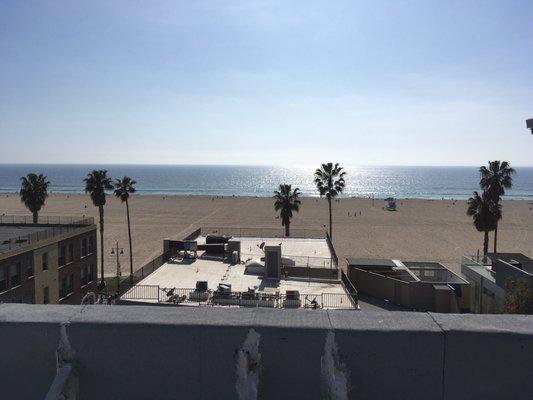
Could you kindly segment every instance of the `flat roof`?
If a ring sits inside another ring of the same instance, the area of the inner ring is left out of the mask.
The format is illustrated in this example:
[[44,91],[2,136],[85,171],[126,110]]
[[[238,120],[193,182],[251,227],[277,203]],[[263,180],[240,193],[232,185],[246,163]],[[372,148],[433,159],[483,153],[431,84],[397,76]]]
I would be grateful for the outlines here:
[[[446,283],[454,283],[467,284],[468,282],[463,279],[445,266],[437,262],[413,262],[388,259],[368,259],[348,258],[347,263],[349,268],[351,266],[363,270],[369,270],[374,273],[381,275],[387,278],[403,280],[407,282]],[[413,280],[407,280],[398,275],[390,276],[389,272],[398,274],[403,272],[405,276],[410,276]]]
[[499,259],[507,263],[512,263],[513,261],[521,263],[521,269],[529,273],[533,273],[533,259],[532,259],[521,253],[488,253],[487,255],[490,259],[494,261],[497,259]]
[[0,252],[12,249],[13,248],[18,247],[27,243],[27,235],[33,234],[39,232],[49,229],[49,227],[38,226],[16,225],[0,225]]
[[195,289],[197,281],[207,281],[209,290],[216,290],[220,283],[231,285],[231,290],[237,292],[245,292],[250,288],[254,288],[259,291],[263,291],[267,288],[273,288],[283,293],[287,290],[298,290],[303,294],[338,293],[342,294],[346,293],[340,282],[310,281],[303,279],[290,278],[277,280],[267,279],[257,275],[245,273],[245,264],[231,264],[217,260],[199,259],[187,259],[180,261],[169,261],[141,281],[138,285],[157,285],[163,288],[186,288]]
[[[265,246],[274,246],[281,245],[282,256],[291,258],[295,261],[297,266],[308,266],[314,268],[332,268],[331,258],[332,258],[326,239],[285,238],[270,238],[248,237],[232,237],[231,240],[241,241],[241,260],[245,261],[248,259],[258,259],[265,256],[263,250],[259,247],[263,242]],[[205,244],[206,236],[200,236],[195,239],[198,244]]]
[[397,264],[391,259],[379,259],[357,258],[348,258],[346,259],[348,266],[356,266],[362,267],[366,266],[373,267],[397,267]]

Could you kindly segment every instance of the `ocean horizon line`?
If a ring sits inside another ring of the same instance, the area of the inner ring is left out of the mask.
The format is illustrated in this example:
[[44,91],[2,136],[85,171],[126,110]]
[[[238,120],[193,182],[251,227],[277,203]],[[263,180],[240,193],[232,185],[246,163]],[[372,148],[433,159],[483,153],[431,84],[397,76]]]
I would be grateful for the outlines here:
[[[288,165],[260,164],[212,164],[200,163],[196,164],[144,163],[79,163],[31,162],[0,162],[0,167],[5,166],[86,166],[90,167],[101,166],[130,167],[253,167],[276,168],[316,168],[322,164]],[[457,164],[451,165],[415,164],[417,165],[401,164],[366,164],[352,165],[339,163],[345,170],[348,168],[434,168],[478,168],[482,165],[475,164],[467,165],[461,165]],[[533,169],[533,165],[513,165],[514,168],[526,169],[530,168]]]
[[[20,187],[20,178],[30,172],[43,173],[51,183],[49,189],[51,193],[75,193],[82,194],[84,190],[83,180],[91,170],[100,167],[108,170],[108,176],[112,178],[128,176],[136,181],[137,193],[141,195],[181,195],[271,197],[280,184],[289,184],[300,189],[301,195],[307,197],[318,197],[318,192],[313,181],[313,168],[295,167],[188,165],[109,165],[93,166],[85,164],[0,164],[0,193],[17,193]],[[370,197],[379,198],[394,197],[400,199],[468,199],[474,190],[479,190],[479,174],[478,167],[436,167],[365,166],[367,167],[347,167],[346,185],[342,198],[366,198]],[[506,191],[506,198],[528,200],[533,199],[533,167],[517,167],[513,189]]]

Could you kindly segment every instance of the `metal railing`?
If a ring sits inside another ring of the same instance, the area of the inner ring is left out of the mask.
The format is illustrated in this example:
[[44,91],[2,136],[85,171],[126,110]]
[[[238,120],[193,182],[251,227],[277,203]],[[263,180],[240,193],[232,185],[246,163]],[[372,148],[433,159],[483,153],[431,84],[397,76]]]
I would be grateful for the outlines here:
[[[131,281],[129,274],[125,274],[120,277],[120,290],[119,295],[125,294],[135,287],[146,286],[153,286],[151,285],[135,285],[139,282],[152,273],[167,262],[170,256],[170,252],[164,252],[146,263],[135,271],[134,271],[133,275],[133,279]],[[135,291],[128,295],[135,295]]]
[[[332,259],[327,257],[307,256],[291,255],[283,253],[283,258],[287,258],[293,260],[295,265],[283,265],[289,267],[293,266],[295,267],[318,268],[322,268],[331,269],[333,266]],[[257,253],[243,252],[241,250],[241,259],[244,260],[257,258],[264,257]]]
[[89,226],[94,224],[94,219],[90,218],[74,219],[74,217],[42,217],[38,225],[34,224],[32,219],[24,216],[0,216],[0,225],[9,226],[27,225],[34,226],[39,226],[43,225],[43,229],[29,234],[16,236],[3,240],[0,244],[0,253],[16,249],[27,245],[58,236],[74,231],[84,226]]
[[159,296],[160,292],[159,286],[155,285],[135,285],[126,290],[122,295],[122,299],[143,300],[151,300],[159,302],[160,298]]
[[330,234],[326,232],[326,242],[330,251],[330,253],[332,257],[332,262],[335,267],[338,268],[338,258],[331,239],[329,235]]
[[165,288],[155,285],[137,285],[130,288],[121,296],[121,300],[146,301],[159,303],[182,304],[191,304],[209,306],[259,307],[270,308],[342,309],[349,309],[354,310],[358,309],[357,302],[357,293],[329,293],[292,295],[257,292],[253,293],[247,292],[219,292],[210,290],[200,291],[193,288]]
[[342,269],[341,270],[341,281],[345,288],[349,294],[355,307],[358,307],[358,292],[357,290],[349,279],[346,275]]
[[[40,225],[68,225],[85,226],[94,224],[94,217],[88,217],[58,216],[39,216],[37,224]],[[0,224],[5,225],[35,225],[32,216],[26,216],[4,215],[0,217]]]
[[[282,238],[286,237],[284,228],[253,228],[231,227],[201,227],[200,230],[201,235],[218,235],[222,236],[245,237],[270,238]],[[289,238],[320,239],[324,239],[326,235],[324,231],[315,229],[291,229]]]

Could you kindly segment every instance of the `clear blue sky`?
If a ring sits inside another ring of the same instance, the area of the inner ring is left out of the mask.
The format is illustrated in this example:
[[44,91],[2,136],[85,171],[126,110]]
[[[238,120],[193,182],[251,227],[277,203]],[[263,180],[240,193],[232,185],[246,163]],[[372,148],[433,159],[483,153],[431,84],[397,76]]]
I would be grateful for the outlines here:
[[2,1],[0,7],[0,163],[26,162],[67,163],[242,164],[312,165],[332,159],[350,165],[480,165],[491,159],[507,159],[514,165],[533,165],[533,137],[525,128],[525,119],[533,116],[533,1],[241,1]]

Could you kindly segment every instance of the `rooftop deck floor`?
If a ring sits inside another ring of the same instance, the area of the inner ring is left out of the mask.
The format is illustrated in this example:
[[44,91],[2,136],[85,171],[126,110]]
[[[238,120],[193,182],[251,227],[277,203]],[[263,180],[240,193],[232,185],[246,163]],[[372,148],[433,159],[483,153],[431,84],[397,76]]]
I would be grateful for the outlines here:
[[309,281],[301,279],[282,279],[278,280],[266,279],[260,276],[245,273],[245,268],[243,264],[232,265],[228,263],[216,260],[197,259],[195,260],[169,261],[140,282],[139,285],[156,285],[162,288],[195,288],[197,281],[207,281],[209,290],[216,290],[219,283],[230,284],[233,292],[243,292],[253,288],[261,292],[266,291],[279,290],[281,294],[288,290],[298,290],[303,294],[311,294],[334,293],[342,294],[346,293],[342,285],[336,282],[327,282]]
[[[316,268],[331,268],[331,255],[326,239],[285,238],[270,238],[248,237],[232,237],[232,240],[236,240],[241,242],[241,259],[244,261],[248,259],[258,259],[264,256],[264,252],[260,247],[263,242],[265,246],[274,246],[281,245],[282,253],[282,257],[288,257],[294,260],[297,266],[308,266]],[[205,244],[206,236],[199,236],[196,240],[198,244]]]

